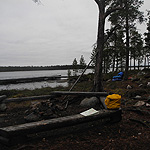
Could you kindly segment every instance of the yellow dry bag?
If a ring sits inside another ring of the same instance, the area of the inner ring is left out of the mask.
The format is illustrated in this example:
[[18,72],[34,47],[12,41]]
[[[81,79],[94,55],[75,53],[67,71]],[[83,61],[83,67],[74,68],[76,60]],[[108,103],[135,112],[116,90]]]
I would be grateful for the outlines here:
[[113,95],[108,95],[105,100],[105,105],[106,105],[108,109],[116,109],[120,108],[121,102],[121,96],[117,94],[111,94]]

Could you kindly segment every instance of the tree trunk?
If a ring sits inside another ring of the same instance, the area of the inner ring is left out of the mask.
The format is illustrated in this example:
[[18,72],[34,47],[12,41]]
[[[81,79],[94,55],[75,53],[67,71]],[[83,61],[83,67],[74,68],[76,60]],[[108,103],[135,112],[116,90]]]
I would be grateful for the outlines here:
[[98,8],[102,10],[99,10],[99,20],[98,29],[97,44],[97,52],[98,52],[96,56],[95,74],[94,81],[94,87],[95,92],[101,92],[105,89],[103,89],[103,85],[102,80],[103,80],[102,73],[102,69],[103,71],[102,66],[103,57],[104,41],[104,28],[105,20],[104,15],[105,11],[104,7],[105,9],[105,5],[102,6],[101,4],[101,8]]
[[115,69],[115,51],[113,54],[113,65],[112,68],[113,66],[112,71],[113,73]]
[[129,69],[131,70],[132,62],[132,58],[130,53],[130,65]]
[[134,70],[136,70],[135,65],[135,52],[134,55]]
[[[124,80],[127,80],[128,79],[128,75],[129,63],[129,24],[128,19],[129,21],[128,17],[128,13],[126,13],[126,60],[125,73]],[[125,6],[126,4],[126,12],[128,12],[128,5],[127,0]]]

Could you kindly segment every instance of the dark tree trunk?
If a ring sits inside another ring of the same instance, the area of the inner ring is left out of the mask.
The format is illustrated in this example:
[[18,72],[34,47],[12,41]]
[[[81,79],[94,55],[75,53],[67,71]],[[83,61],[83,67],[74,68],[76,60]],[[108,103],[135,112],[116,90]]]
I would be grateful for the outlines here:
[[[128,14],[129,13],[126,13],[126,60],[125,73],[124,80],[127,80],[128,78],[129,62],[129,24],[128,19],[129,21]],[[128,11],[128,7],[127,0],[125,6],[126,4],[126,12],[129,12]]]
[[144,66],[146,66],[146,57],[145,55],[144,62]]
[[105,0],[95,0],[96,4],[97,3],[99,10],[99,18],[98,27],[97,44],[97,51],[96,60],[95,71],[94,84],[95,92],[101,92],[105,89],[103,89],[103,85],[102,80],[103,82],[102,71],[103,70],[102,67],[103,57],[104,41],[104,31],[105,21],[106,17],[112,13],[113,12],[117,10],[121,9],[121,7],[111,8],[112,9],[107,9],[105,13]]
[[134,70],[136,70],[135,65],[135,53],[134,56]]
[[98,28],[97,43],[97,52],[98,52],[96,56],[95,74],[94,80],[94,84],[95,92],[101,92],[105,89],[103,89],[103,85],[102,80],[103,80],[102,73],[102,69],[103,71],[102,66],[103,57],[104,41],[104,28],[105,20],[104,16],[105,12],[105,7],[104,2],[100,2],[102,3],[104,3],[99,6],[99,21]]
[[131,64],[132,58],[130,53],[130,65],[129,69],[131,70],[132,62]]
[[138,58],[138,71],[140,68],[140,60]]
[[112,71],[113,73],[115,69],[115,52],[113,55],[113,65],[112,68],[113,66]]
[[104,64],[103,68],[103,72],[106,73],[106,59],[104,55],[103,65]]

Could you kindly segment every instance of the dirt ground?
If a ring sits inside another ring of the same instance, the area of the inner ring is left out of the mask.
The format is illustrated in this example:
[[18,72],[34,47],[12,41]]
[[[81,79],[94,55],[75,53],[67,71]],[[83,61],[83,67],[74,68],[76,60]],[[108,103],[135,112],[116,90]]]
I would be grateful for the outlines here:
[[[149,150],[150,148],[150,106],[147,105],[150,104],[150,100],[148,98],[150,95],[150,88],[144,86],[144,83],[146,83],[150,80],[148,78],[146,82],[144,78],[143,81],[130,81],[132,80],[115,82],[109,81],[104,82],[106,91],[116,93],[122,95],[122,100],[121,104],[122,112],[122,119],[119,123],[109,124],[100,125],[98,121],[84,124],[80,126],[75,126],[61,129],[43,133],[39,135],[38,134],[31,137],[13,145],[9,147],[4,145],[0,144],[0,150]],[[7,111],[0,113],[0,127],[4,127],[6,126],[25,123],[24,115],[27,109],[29,109],[28,106],[24,107],[20,107],[20,105],[16,105],[12,110],[12,105],[9,105]],[[61,114],[61,116],[76,114],[85,110],[79,107],[79,102],[68,104],[68,110]],[[140,101],[145,103],[141,106],[135,106],[135,104]],[[77,99],[81,99],[84,97],[69,97],[73,99],[71,100]],[[132,89],[127,89],[128,84],[132,86]],[[141,96],[140,98],[136,98],[137,94]],[[139,86],[142,82],[144,87]]]

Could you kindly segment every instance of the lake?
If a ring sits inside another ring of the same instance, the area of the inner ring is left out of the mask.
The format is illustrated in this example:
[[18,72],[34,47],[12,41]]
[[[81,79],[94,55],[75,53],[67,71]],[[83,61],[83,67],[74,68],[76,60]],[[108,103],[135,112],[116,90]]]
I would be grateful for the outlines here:
[[[9,79],[28,78],[37,77],[53,76],[57,75],[66,76],[68,75],[68,70],[42,70],[40,71],[22,71],[6,72],[0,72],[0,80]],[[4,85],[0,85],[0,90],[8,90],[17,89],[19,90],[28,89],[32,90],[41,88],[46,87],[56,87],[60,86],[67,87],[68,85],[68,84],[67,80],[63,79],[59,79],[61,80],[56,80],[44,81],[38,82],[24,83],[14,84]],[[84,73],[87,74],[92,72],[92,70],[90,69],[86,69],[88,70]],[[71,69],[71,75],[73,75],[73,71]],[[78,72],[78,76],[80,74],[82,74]]]

